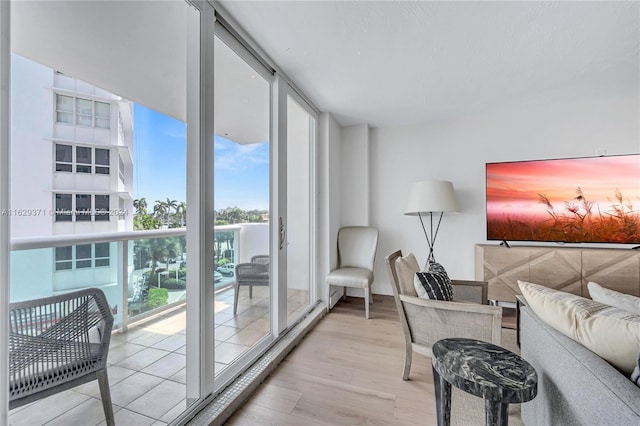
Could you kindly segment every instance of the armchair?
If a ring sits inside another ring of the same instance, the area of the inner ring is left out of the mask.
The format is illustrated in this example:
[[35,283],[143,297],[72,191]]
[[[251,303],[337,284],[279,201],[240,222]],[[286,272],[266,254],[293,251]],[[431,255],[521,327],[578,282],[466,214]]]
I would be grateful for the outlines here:
[[238,298],[240,286],[249,286],[249,297],[252,298],[252,294],[253,286],[268,286],[270,282],[269,265],[270,259],[268,255],[258,255],[252,257],[251,262],[242,263],[235,265],[235,279],[236,277],[234,296],[234,316],[237,312]]
[[487,282],[451,280],[454,290],[454,301],[431,300],[417,297],[413,288],[413,277],[420,269],[413,255],[402,258],[402,252],[398,250],[385,258],[391,282],[397,309],[399,314],[405,338],[405,358],[403,380],[409,379],[413,351],[432,358],[432,345],[440,339],[452,337],[463,337],[481,340],[500,345],[501,341],[501,329],[502,307],[487,306]]
[[107,357],[114,318],[102,290],[92,288],[46,298],[13,303],[9,306],[9,409],[15,408],[93,380],[98,380],[107,426],[114,426],[114,418],[107,373]]
[[344,287],[344,295],[346,298],[346,287],[362,288],[364,290],[365,312],[365,318],[369,320],[369,306],[371,298],[371,287],[374,277],[373,271],[378,239],[378,232],[375,228],[360,226],[342,227],[338,234],[338,245],[339,267],[331,271],[326,278],[326,282],[329,287],[329,293],[331,293],[331,286],[340,286]]

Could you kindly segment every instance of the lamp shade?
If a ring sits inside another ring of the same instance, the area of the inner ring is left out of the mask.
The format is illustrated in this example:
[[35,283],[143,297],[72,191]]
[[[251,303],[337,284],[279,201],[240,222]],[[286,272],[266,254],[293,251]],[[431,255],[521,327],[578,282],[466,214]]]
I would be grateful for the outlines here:
[[410,189],[409,196],[404,214],[416,216],[423,213],[436,212],[456,212],[460,210],[455,195],[452,183],[448,181],[421,181],[413,184]]

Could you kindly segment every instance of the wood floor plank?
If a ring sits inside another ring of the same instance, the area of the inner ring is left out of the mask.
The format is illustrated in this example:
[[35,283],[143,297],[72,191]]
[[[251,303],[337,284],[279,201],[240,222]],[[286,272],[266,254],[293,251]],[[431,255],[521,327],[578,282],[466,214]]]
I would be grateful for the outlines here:
[[297,403],[302,395],[302,393],[282,387],[269,384],[262,384],[252,397],[252,402],[253,404],[267,408],[287,414],[291,414]]
[[[414,353],[409,382],[401,379],[404,361],[404,337],[393,298],[389,296],[376,296],[369,320],[365,319],[362,298],[349,298],[338,303],[331,311],[300,343],[265,381],[254,395],[229,420],[228,425],[300,425],[305,426],[332,425],[412,426],[436,424],[436,411],[430,358]],[[465,414],[479,424],[483,422],[482,400],[480,398],[480,410]],[[520,420],[517,414],[509,423],[522,424],[512,420]],[[467,405],[466,399],[457,405]],[[462,424],[454,420],[451,424]]]

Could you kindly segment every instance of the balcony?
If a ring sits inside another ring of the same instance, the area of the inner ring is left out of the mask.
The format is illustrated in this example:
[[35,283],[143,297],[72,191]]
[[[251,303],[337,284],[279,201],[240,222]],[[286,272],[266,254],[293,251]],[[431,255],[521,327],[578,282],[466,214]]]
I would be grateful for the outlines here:
[[[111,392],[117,424],[168,424],[186,409],[186,290],[176,288],[167,291],[168,297],[158,302],[149,303],[154,288],[164,289],[163,280],[168,280],[178,288],[185,269],[183,256],[163,262],[155,260],[155,270],[167,268],[158,274],[161,283],[149,278],[154,261],[143,261],[143,247],[152,247],[159,241],[170,242],[184,239],[186,231],[182,229],[69,237],[51,237],[43,241],[24,239],[12,241],[12,301],[29,293],[34,298],[77,289],[82,280],[89,286],[103,288],[114,313],[116,330],[112,336],[108,361]],[[215,323],[215,371],[216,377],[269,333],[269,287],[254,287],[251,299],[247,288],[240,287],[237,315],[233,315],[234,293],[234,276],[223,278],[212,284],[216,288],[214,301]],[[95,381],[10,411],[10,425],[92,425],[105,424],[97,383]],[[247,260],[240,254],[257,247],[236,238],[235,244],[216,238],[216,250],[232,256],[235,262]],[[108,266],[106,256],[92,257],[91,268],[84,268],[89,262],[76,247],[91,245],[95,256],[95,245],[109,244]],[[289,310],[302,309],[308,305],[308,293],[288,292]],[[215,231],[244,235],[253,232],[242,225],[226,227]],[[75,246],[71,261],[61,259],[61,251],[56,257],[56,248]],[[33,268],[35,257],[47,266]],[[145,289],[150,282],[157,286]],[[66,276],[66,283],[60,278],[60,274]],[[116,277],[112,282],[105,277]],[[35,283],[47,283],[38,287]]]

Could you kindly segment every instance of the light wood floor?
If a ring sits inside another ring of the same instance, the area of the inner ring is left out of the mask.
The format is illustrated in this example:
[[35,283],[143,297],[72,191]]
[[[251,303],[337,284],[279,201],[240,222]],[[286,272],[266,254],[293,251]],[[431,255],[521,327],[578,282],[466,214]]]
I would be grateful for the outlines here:
[[[389,296],[375,296],[375,302],[371,307],[371,320],[365,320],[362,298],[348,298],[337,305],[285,360],[226,424],[230,426],[247,425],[255,426],[268,425],[436,425],[435,404],[430,358],[414,353],[409,382],[401,379],[404,357],[404,339],[393,299]],[[453,388],[452,401],[452,425],[475,425],[484,423],[483,400]],[[502,346],[519,353],[515,340],[515,330],[503,328]],[[512,403],[509,407],[509,424],[515,426],[522,425],[519,405]]]
[[410,381],[401,380],[404,357],[404,338],[392,297],[376,296],[372,306],[370,320],[365,320],[362,298],[348,298],[338,304],[284,361],[278,368],[259,388],[246,404],[228,421],[227,425],[397,425],[436,424],[431,364],[429,358],[414,353]]

